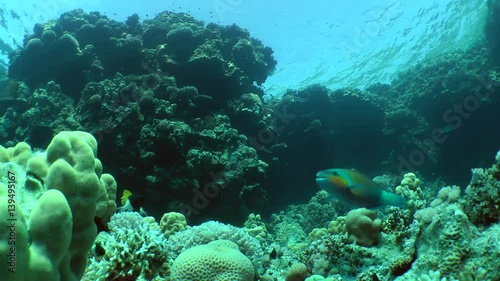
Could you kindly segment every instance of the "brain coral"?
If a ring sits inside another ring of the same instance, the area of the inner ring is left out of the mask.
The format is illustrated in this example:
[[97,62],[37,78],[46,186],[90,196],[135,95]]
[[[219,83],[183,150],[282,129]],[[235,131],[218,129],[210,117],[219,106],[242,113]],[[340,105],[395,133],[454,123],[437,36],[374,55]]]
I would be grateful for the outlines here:
[[259,241],[240,228],[214,221],[209,221],[200,225],[192,227],[183,231],[178,232],[170,236],[165,245],[170,257],[175,259],[181,253],[182,253],[188,249],[200,245],[205,244],[218,239],[223,239],[231,241],[237,244],[241,252],[250,259],[258,271],[262,269],[263,263],[262,261],[264,254],[262,247]]
[[171,281],[225,281],[229,280],[234,281],[253,281],[255,276],[253,264],[245,255],[240,252],[237,244],[228,240],[216,240],[204,245],[195,246],[181,253],[175,260],[171,269]]

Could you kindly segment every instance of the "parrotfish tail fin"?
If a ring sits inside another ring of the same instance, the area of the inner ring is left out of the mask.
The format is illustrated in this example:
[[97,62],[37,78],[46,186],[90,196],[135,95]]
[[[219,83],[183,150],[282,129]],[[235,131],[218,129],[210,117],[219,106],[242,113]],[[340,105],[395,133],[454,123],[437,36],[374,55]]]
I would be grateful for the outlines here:
[[404,207],[408,204],[407,203],[406,199],[401,196],[390,192],[384,191],[383,191],[381,195],[381,202],[379,202],[383,205],[388,205],[400,207]]

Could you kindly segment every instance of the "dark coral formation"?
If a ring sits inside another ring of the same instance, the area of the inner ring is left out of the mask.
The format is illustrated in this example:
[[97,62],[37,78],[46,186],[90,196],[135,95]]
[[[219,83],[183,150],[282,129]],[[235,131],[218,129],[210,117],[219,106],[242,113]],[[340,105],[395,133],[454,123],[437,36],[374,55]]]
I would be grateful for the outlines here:
[[165,12],[161,13],[153,19],[141,23],[136,15],[130,16],[125,23],[114,21],[96,12],[86,14],[81,9],[63,14],[58,21],[35,25],[33,34],[27,37],[24,43],[24,48],[11,54],[11,63],[9,69],[9,77],[26,82],[31,88],[40,86],[52,80],[61,85],[66,94],[79,98],[79,94],[88,82],[113,78],[117,72],[124,75],[162,72],[174,77],[181,86],[195,86],[201,93],[212,97],[220,108],[229,100],[250,91],[261,92],[254,84],[261,85],[274,70],[276,63],[272,55],[273,51],[254,38],[250,37],[249,32],[236,26],[219,26],[211,23],[207,26],[188,15]]
[[[63,14],[57,21],[36,25],[32,34],[26,37],[24,47],[12,53],[9,74],[13,84],[6,88],[8,93],[3,100],[6,110],[3,115],[2,140],[28,140],[35,146],[44,146],[54,133],[64,130],[85,130],[93,133],[100,143],[102,157],[121,181],[120,185],[145,195],[151,211],[160,215],[167,209],[180,210],[193,215],[193,220],[216,215],[229,221],[245,218],[250,208],[262,208],[266,193],[262,186],[268,165],[260,159],[256,150],[246,144],[246,139],[232,123],[228,116],[244,116],[246,107],[254,108],[256,102],[261,103],[263,92],[259,87],[274,70],[276,63],[271,50],[238,26],[207,25],[185,14],[163,12],[153,19],[141,22],[135,14],[125,22],[114,21],[96,12],[90,13],[77,10]],[[257,110],[258,120],[262,119],[263,112]],[[214,206],[225,206],[215,210]]]
[[[419,171],[427,175],[439,175],[447,182],[463,185],[468,184],[470,167],[481,164],[492,153],[498,150],[500,135],[487,120],[500,119],[498,91],[500,80],[497,67],[488,59],[488,52],[480,42],[469,50],[445,54],[431,58],[400,74],[394,79],[391,85],[375,84],[362,91],[351,89],[328,90],[320,86],[313,86],[297,91],[289,91],[275,101],[271,100],[272,107],[271,128],[267,134],[255,135],[254,147],[263,152],[265,161],[271,164],[270,180],[277,179],[272,185],[281,187],[280,193],[288,192],[287,198],[309,198],[314,191],[303,187],[313,185],[313,176],[317,170],[332,167],[346,167],[371,172],[375,175],[385,173],[401,176],[405,173]],[[312,175],[308,179],[304,174]],[[281,176],[286,171],[287,177]],[[296,190],[289,187],[296,186]]]
[[[404,169],[414,169],[429,173],[433,170],[439,170],[441,175],[450,180],[463,184],[467,184],[468,176],[466,172],[474,164],[488,158],[490,154],[498,149],[497,145],[499,137],[484,120],[495,119],[500,116],[496,108],[499,101],[497,94],[499,82],[494,66],[489,62],[487,52],[479,45],[467,51],[445,54],[421,63],[414,68],[401,74],[393,81],[389,94],[395,101],[388,111],[389,116],[387,125],[393,126],[385,128],[387,133],[399,136],[399,149],[395,151],[393,161],[399,162],[397,158],[406,160]],[[457,176],[456,169],[462,171],[461,175]],[[467,151],[466,155],[457,152],[460,151]],[[475,147],[474,143],[483,143]]]
[[264,47],[260,41],[251,37],[248,31],[242,29],[235,25],[229,26],[221,26],[214,24],[209,24],[205,27],[202,23],[184,14],[161,13],[155,19],[144,22],[144,31],[143,38],[146,49],[156,49],[154,62],[148,62],[148,67],[156,68],[175,77],[180,85],[193,85],[203,94],[214,97],[216,103],[222,105],[233,96],[237,97],[250,91],[260,91],[253,84],[261,85],[274,69],[276,62],[272,56],[272,50],[268,47]]
[[[382,132],[384,124],[384,112],[377,100],[359,90],[353,89],[343,89],[332,91],[318,85],[314,85],[299,91],[289,91],[280,98],[272,103],[273,110],[268,122],[270,128],[266,131],[261,130],[259,134],[254,135],[255,141],[250,143],[262,151],[269,150],[267,161],[272,164],[270,171],[271,179],[277,179],[270,184],[283,193],[287,193],[287,200],[291,199],[310,198],[317,190],[303,187],[314,185],[314,175],[318,170],[333,167],[355,167],[361,170],[376,170],[380,162],[390,151],[389,141]],[[365,145],[369,138],[371,145]],[[286,172],[287,177],[279,176]],[[372,147],[379,147],[375,151]],[[370,158],[365,157],[370,154]],[[294,189],[289,187],[298,187]]]
[[500,152],[497,156],[497,163],[490,168],[486,169],[477,168],[472,170],[472,177],[471,181],[465,190],[465,196],[462,202],[464,211],[472,222],[477,225],[483,227],[487,227],[499,221],[500,215]]

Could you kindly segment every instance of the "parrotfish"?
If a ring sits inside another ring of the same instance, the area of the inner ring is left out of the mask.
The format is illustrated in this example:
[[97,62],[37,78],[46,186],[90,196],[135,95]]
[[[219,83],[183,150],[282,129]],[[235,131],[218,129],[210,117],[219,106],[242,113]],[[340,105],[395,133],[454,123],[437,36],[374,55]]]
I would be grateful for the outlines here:
[[383,189],[369,178],[356,171],[345,169],[328,169],[319,171],[316,175],[316,181],[319,187],[329,193],[333,197],[339,200],[341,203],[350,207],[359,208],[363,207],[368,208],[375,208],[387,205],[402,207],[406,205],[406,200],[401,196],[385,190]]

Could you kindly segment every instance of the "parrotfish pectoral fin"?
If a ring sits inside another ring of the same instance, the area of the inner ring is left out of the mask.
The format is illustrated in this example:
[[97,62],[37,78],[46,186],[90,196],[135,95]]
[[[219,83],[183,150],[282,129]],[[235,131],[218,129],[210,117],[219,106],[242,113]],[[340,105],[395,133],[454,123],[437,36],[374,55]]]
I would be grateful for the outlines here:
[[365,186],[364,185],[360,183],[356,184],[354,184],[350,186],[347,187],[347,188],[352,190],[361,189]]
[[401,196],[390,192],[384,191],[383,191],[381,195],[380,201],[381,205],[387,205],[400,207],[404,207],[408,204],[407,203],[406,199]]
[[326,197],[326,199],[331,200],[336,199],[336,197],[332,194],[328,194]]
[[369,196],[374,193],[377,194],[379,191],[379,187],[377,186],[372,186],[366,185],[362,183],[357,183],[359,184],[355,184],[348,187],[347,188],[351,194],[352,194],[357,197],[364,197]]

